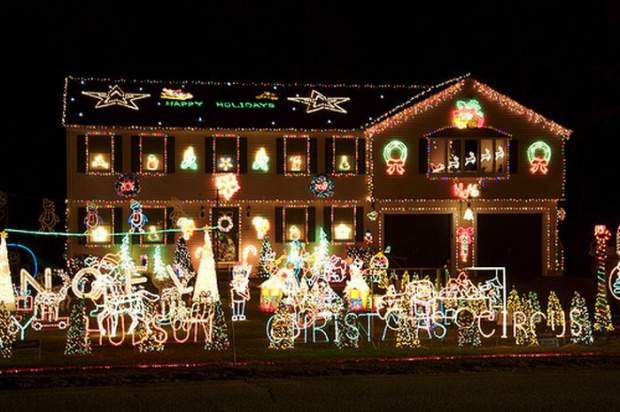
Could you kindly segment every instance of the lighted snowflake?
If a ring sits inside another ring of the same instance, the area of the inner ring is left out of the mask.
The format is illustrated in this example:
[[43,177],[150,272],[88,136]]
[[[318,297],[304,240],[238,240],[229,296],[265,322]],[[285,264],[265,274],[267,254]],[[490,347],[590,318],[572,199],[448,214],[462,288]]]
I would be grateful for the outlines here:
[[232,173],[226,173],[226,174],[215,175],[215,185],[219,193],[228,201],[236,192],[240,190],[236,175]]
[[220,157],[218,163],[218,169],[222,171],[230,171],[233,169],[233,165],[231,157]]

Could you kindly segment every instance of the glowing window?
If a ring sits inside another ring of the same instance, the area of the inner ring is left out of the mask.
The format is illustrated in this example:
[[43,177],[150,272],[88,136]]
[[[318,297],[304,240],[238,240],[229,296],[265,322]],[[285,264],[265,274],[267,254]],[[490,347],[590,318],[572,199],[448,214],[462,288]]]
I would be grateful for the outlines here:
[[112,136],[100,135],[87,135],[86,140],[88,157],[87,168],[88,172],[94,173],[101,172],[113,172],[112,151]]
[[166,229],[166,212],[164,208],[145,208],[144,212],[148,217],[148,222],[143,229],[145,233],[141,235],[141,244],[161,244],[165,243],[166,234],[159,231]]
[[158,173],[165,172],[166,142],[166,138],[157,136],[143,136],[140,143],[141,151],[141,171],[144,173]]
[[336,242],[352,242],[355,238],[355,208],[344,208],[332,207],[332,239]]
[[289,138],[285,138],[285,151],[286,155],[285,164],[285,172],[294,174],[299,173],[309,173],[309,139],[304,137],[302,138]]
[[225,136],[224,137],[218,136],[213,139],[215,146],[214,155],[215,153],[215,161],[214,168],[217,172],[238,173],[238,137],[234,136],[233,137]]
[[113,209],[109,208],[98,208],[96,212],[98,216],[98,224],[89,231],[86,239],[88,244],[108,244],[112,243],[113,225]]
[[284,231],[285,241],[289,242],[295,240],[303,242],[307,242],[307,222],[308,214],[306,208],[284,208]]
[[340,173],[344,174],[357,172],[357,139],[353,138],[333,138],[333,153],[329,153],[326,155],[332,157],[333,165],[332,170],[336,173]]
[[508,138],[490,138],[474,139],[435,137],[428,140],[429,147],[428,172],[432,175],[458,175],[462,176],[473,175],[502,175],[507,173],[508,157]]

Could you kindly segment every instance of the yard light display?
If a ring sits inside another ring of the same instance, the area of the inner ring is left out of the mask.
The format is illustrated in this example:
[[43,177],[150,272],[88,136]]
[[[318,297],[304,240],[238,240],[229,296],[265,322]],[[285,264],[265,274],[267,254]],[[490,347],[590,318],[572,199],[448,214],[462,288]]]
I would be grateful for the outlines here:
[[383,157],[387,167],[386,172],[389,175],[402,175],[406,172],[404,167],[406,162],[408,153],[406,145],[402,142],[398,140],[392,140],[386,144],[383,150]]
[[193,146],[188,146],[184,151],[182,161],[180,165],[181,170],[189,170],[194,171],[198,169],[197,161],[197,157]]
[[16,310],[16,302],[14,290],[12,285],[10,267],[9,263],[7,246],[6,242],[7,234],[6,232],[0,232],[0,302],[3,302],[7,310],[12,311]]
[[241,188],[237,180],[237,176],[232,173],[227,173],[223,174],[215,175],[215,185],[220,195],[221,193],[225,200],[230,200],[234,194],[238,192]]
[[592,326],[585,299],[577,292],[575,291],[571,301],[570,312],[570,316],[571,320],[570,327],[571,342],[574,343],[591,345],[594,341]]
[[552,152],[550,146],[546,143],[542,141],[536,141],[529,146],[527,150],[527,156],[530,166],[529,170],[531,174],[541,174],[546,175],[548,172],[548,167],[551,157]]
[[252,168],[254,171],[269,172],[269,161],[270,159],[265,148],[264,147],[260,147],[255,154],[254,160],[252,164]]
[[480,103],[475,99],[471,99],[469,100],[458,100],[456,103],[456,107],[452,113],[452,122],[454,126],[460,129],[479,127],[483,127],[485,118]]
[[595,256],[596,262],[597,292],[596,297],[594,317],[594,331],[603,333],[613,331],[613,325],[611,319],[611,312],[607,297],[607,274],[606,270],[607,248],[607,242],[611,239],[611,234],[605,225],[595,225],[594,234],[596,242]]
[[40,227],[40,231],[45,231],[50,232],[54,231],[54,227],[60,222],[60,218],[55,211],[55,206],[54,202],[48,199],[44,198],[42,201],[42,212],[39,218]]

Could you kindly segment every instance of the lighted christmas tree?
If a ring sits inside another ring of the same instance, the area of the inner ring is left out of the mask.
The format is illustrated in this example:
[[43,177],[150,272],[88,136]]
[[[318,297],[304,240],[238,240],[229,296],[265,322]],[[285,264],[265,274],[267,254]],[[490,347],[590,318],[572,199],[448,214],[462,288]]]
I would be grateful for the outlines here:
[[204,231],[204,243],[200,251],[200,263],[193,295],[193,301],[198,301],[201,293],[207,293],[214,302],[220,300],[217,281],[215,263],[209,231]]
[[12,284],[11,277],[6,240],[7,235],[6,232],[0,232],[0,302],[3,302],[9,311],[14,311],[16,308],[14,289]]
[[270,333],[271,337],[269,345],[269,349],[284,350],[294,349],[294,332],[293,315],[289,310],[289,309],[282,299],[279,304],[275,314],[273,315],[272,320]]
[[272,248],[269,240],[269,236],[265,235],[263,239],[261,249],[259,254],[258,269],[258,276],[261,278],[266,279],[271,276],[271,266],[275,255]]
[[594,343],[592,327],[585,299],[581,297],[579,293],[575,291],[571,303],[570,317],[571,321],[570,326],[571,338],[571,342],[588,345]]
[[314,262],[311,269],[312,274],[315,279],[326,279],[326,270],[329,263],[330,258],[329,251],[329,242],[325,232],[321,227],[319,235],[319,242],[315,250],[314,255]]
[[596,248],[595,252],[596,264],[597,288],[594,316],[594,331],[604,333],[613,331],[610,308],[607,297],[606,272],[606,257],[607,243],[612,235],[604,225],[596,225],[595,230]]
[[539,343],[536,332],[536,321],[537,317],[535,315],[534,305],[538,304],[539,307],[537,296],[534,302],[531,298],[532,294],[526,296],[525,293],[522,297],[521,302],[522,310],[525,316],[525,323],[523,326],[526,331],[526,343],[530,346],[538,346]]
[[410,319],[406,313],[402,313],[398,320],[398,329],[396,335],[396,348],[418,348],[420,344],[418,333],[418,330],[415,319]]
[[84,299],[80,299],[72,305],[71,313],[69,321],[70,325],[67,334],[66,344],[64,353],[67,355],[81,355],[90,354],[92,351],[87,328],[86,307]]
[[410,282],[410,276],[408,271],[406,269],[402,275],[400,287],[401,291],[404,291],[407,287],[407,286]]
[[537,293],[534,291],[530,291],[528,294],[528,300],[529,300],[532,307],[532,310],[536,312],[542,312],[542,310],[540,302]]
[[558,327],[563,328],[565,323],[565,313],[557,296],[553,290],[549,294],[547,306],[547,326],[554,330]]
[[519,322],[523,327],[513,327],[515,342],[518,345],[522,345],[526,343],[527,337],[527,321],[526,316],[523,310],[523,306],[517,291],[514,287],[509,294],[507,304],[507,309],[509,313],[513,323]]
[[417,323],[417,319],[414,317],[412,318],[409,311],[412,297],[410,293],[404,293],[399,303],[398,328],[396,335],[396,348],[418,348],[420,345]]
[[[191,261],[191,256],[189,251],[187,247],[185,239],[183,237],[179,237],[176,242],[174,256],[174,263],[177,268],[180,272],[180,277],[188,281],[194,277],[195,273],[194,268]],[[208,235],[208,231],[204,232]]]
[[136,330],[136,335],[138,343],[137,345],[139,352],[160,352],[164,350],[165,346],[165,332],[156,326],[157,307],[152,302],[146,302],[145,315],[144,313],[145,321],[140,323]]
[[153,271],[156,280],[161,281],[165,280],[168,276],[166,269],[161,256],[161,248],[158,244],[155,249],[153,256]]
[[214,316],[211,340],[206,343],[204,349],[210,351],[224,351],[228,349],[230,345],[227,325],[221,301],[217,301],[213,302],[214,308]]
[[[336,316],[336,325],[338,333],[335,342],[339,349],[352,348],[359,348],[359,340],[360,336],[359,331],[356,327],[357,319],[357,315],[352,312],[347,310],[344,305],[341,305]],[[351,320],[355,318],[355,322]]]
[[4,358],[12,358],[13,350],[12,346],[16,339],[18,331],[17,327],[11,318],[11,314],[4,303],[0,302],[0,356]]
[[459,308],[468,308],[458,311],[457,310],[458,315],[457,324],[458,332],[457,337],[458,347],[468,346],[479,347],[481,344],[481,334],[476,321],[475,312],[470,306],[469,302],[465,301],[461,301],[459,304]]

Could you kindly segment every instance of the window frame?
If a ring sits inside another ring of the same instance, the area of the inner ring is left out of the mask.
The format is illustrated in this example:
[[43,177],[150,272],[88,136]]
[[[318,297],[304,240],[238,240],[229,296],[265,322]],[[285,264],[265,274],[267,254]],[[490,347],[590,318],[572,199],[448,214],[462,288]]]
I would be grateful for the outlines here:
[[[482,137],[473,137],[427,136],[427,154],[426,163],[427,177],[431,179],[444,179],[472,177],[480,179],[508,179],[510,176],[510,144],[512,137],[503,135],[493,135]],[[443,159],[446,166],[445,172],[433,173],[431,169],[431,162],[433,150],[432,145],[434,140],[443,141],[444,150]],[[491,172],[482,172],[480,168],[482,145],[483,140],[491,140],[493,144],[493,155],[492,159],[493,163]],[[449,158],[448,141],[459,141],[460,147],[460,170],[456,172],[448,172],[447,167]],[[477,141],[477,151],[476,155],[477,165],[477,170],[465,170],[464,162],[466,155],[466,141]],[[505,168],[503,172],[496,172],[497,162],[495,155],[498,146],[497,141],[504,141],[504,150]]]
[[[91,240],[91,236],[90,232],[86,238],[85,247],[111,247],[114,245],[115,223],[115,218],[114,207],[97,207],[97,212],[103,221],[103,216],[101,215],[101,211],[104,211],[109,214],[109,224],[99,225],[97,226],[109,226],[109,241],[105,242],[95,242]],[[79,221],[78,224],[82,224]]]
[[167,238],[166,233],[160,233],[161,241],[157,242],[149,241],[145,241],[145,238],[148,234],[148,226],[150,226],[151,218],[149,217],[153,215],[148,212],[155,210],[159,210],[163,211],[163,224],[162,228],[157,230],[164,230],[168,229],[168,217],[167,208],[162,206],[143,206],[143,211],[149,220],[144,229],[144,233],[139,235],[139,243],[141,247],[161,246],[167,244]]
[[[330,226],[332,243],[343,244],[356,244],[357,215],[355,206],[331,206],[330,215]],[[335,215],[335,209],[345,210],[350,211],[352,215],[351,228],[351,239],[337,239],[335,235],[336,223],[334,219]]]
[[282,225],[283,243],[286,244],[294,241],[288,239],[287,223],[287,209],[303,209],[304,217],[305,219],[303,235],[298,241],[302,243],[308,243],[309,219],[309,206],[282,206]]
[[[115,141],[114,134],[108,133],[86,133],[84,135],[85,157],[86,161],[85,168],[85,174],[89,175],[98,176],[110,176],[115,175],[116,171],[114,166],[115,164]],[[110,142],[109,165],[109,170],[91,170],[90,150],[89,137],[105,137],[109,138]]]
[[[358,164],[359,164],[358,159],[360,139],[358,136],[352,136],[346,135],[344,136],[336,135],[331,137],[332,141],[331,148],[332,149],[330,154],[331,158],[332,171],[331,174],[333,176],[354,176],[359,175]],[[352,161],[354,166],[352,171],[338,171],[337,164],[337,142],[343,140],[354,140],[354,148],[353,152]]]
[[[285,176],[311,176],[311,158],[310,160],[311,152],[311,139],[309,135],[284,135],[283,138],[283,171]],[[288,171],[288,163],[287,140],[289,139],[299,139],[297,140],[305,139],[306,143],[306,152],[305,171]]]
[[[160,176],[168,174],[168,135],[152,134],[141,134],[137,137],[139,137],[138,153],[139,159],[139,174],[147,176]],[[143,138],[155,138],[162,139],[163,148],[162,159],[160,160],[163,164],[161,170],[150,171],[144,169],[143,158],[144,153],[143,146]]]
[[[239,176],[240,172],[240,142],[241,136],[234,134],[219,134],[215,135],[212,135],[211,144],[212,146],[211,151],[212,157],[211,162],[213,174],[233,173]],[[230,171],[220,171],[217,166],[218,162],[217,141],[221,139],[234,139],[235,139],[236,152],[235,159],[235,168]]]

